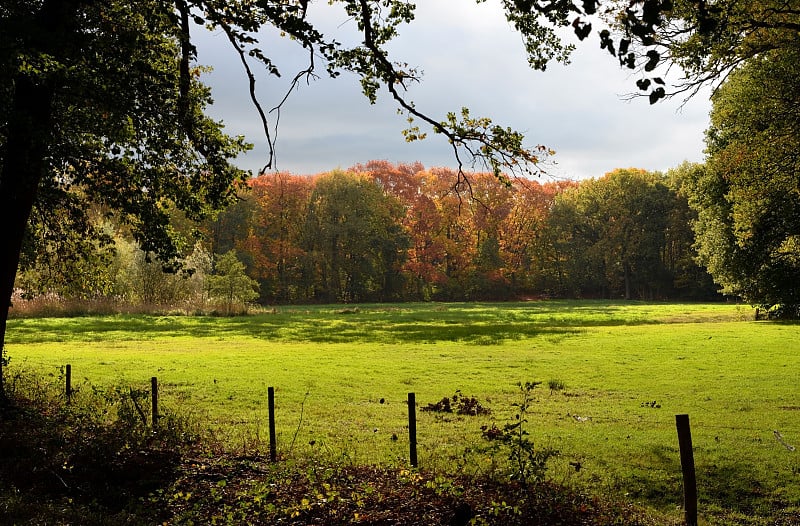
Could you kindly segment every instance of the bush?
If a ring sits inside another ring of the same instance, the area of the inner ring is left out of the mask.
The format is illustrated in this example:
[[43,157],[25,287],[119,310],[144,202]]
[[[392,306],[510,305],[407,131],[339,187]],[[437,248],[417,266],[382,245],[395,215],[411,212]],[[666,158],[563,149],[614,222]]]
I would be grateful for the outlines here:
[[0,409],[0,448],[4,453],[0,459],[0,512],[10,524],[93,524],[158,523],[163,519],[159,509],[140,510],[141,502],[152,492],[167,485],[175,478],[183,451],[195,442],[197,434],[189,431],[187,423],[169,415],[160,420],[158,431],[149,426],[146,400],[150,393],[142,390],[120,387],[101,389],[84,386],[66,403],[63,392],[64,376],[42,377],[23,372],[7,376],[6,387],[9,403]]

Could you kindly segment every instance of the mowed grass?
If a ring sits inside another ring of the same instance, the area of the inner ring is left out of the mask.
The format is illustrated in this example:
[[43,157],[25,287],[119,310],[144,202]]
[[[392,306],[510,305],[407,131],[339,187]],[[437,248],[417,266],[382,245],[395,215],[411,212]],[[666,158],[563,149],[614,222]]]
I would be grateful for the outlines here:
[[[58,377],[61,365],[72,364],[73,382],[87,397],[92,385],[119,385],[148,388],[150,376],[158,376],[165,409],[194,415],[213,428],[230,446],[247,452],[267,446],[267,386],[275,386],[279,453],[362,463],[404,464],[408,461],[406,393],[417,393],[420,466],[441,471],[491,472],[503,459],[481,435],[481,426],[508,422],[520,397],[516,382],[542,381],[526,425],[535,443],[561,451],[549,470],[553,478],[600,493],[625,496],[676,515],[682,498],[675,414],[690,414],[702,511],[711,516],[731,521],[752,516],[770,517],[782,510],[800,507],[800,452],[791,449],[800,445],[800,325],[753,321],[752,308],[727,304],[668,304],[548,301],[510,304],[439,304],[284,307],[270,313],[238,318],[121,316],[59,319],[14,319],[9,324],[7,351],[12,360],[8,373],[31,368]],[[492,415],[475,417],[432,413],[418,410],[458,391],[492,410]],[[550,381],[564,389],[548,390]]]

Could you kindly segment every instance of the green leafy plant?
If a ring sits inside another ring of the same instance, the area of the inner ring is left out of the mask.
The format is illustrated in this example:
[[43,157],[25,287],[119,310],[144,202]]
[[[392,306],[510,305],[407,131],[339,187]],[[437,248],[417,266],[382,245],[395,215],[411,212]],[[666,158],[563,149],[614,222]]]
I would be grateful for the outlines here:
[[533,390],[543,382],[521,382],[517,384],[521,393],[521,401],[511,404],[516,410],[513,419],[500,428],[493,424],[489,426],[482,426],[482,435],[485,439],[504,446],[507,450],[510,474],[510,478],[525,484],[542,481],[546,473],[548,460],[560,453],[556,449],[536,447],[526,427],[528,421],[526,416],[533,401]]

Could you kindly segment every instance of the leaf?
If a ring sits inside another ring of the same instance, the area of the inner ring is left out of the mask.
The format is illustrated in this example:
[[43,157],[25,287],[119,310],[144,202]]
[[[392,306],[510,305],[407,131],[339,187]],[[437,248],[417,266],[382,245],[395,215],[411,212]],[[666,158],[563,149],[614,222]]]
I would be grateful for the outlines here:
[[631,41],[629,40],[631,39],[621,38],[619,44],[619,56],[621,57],[628,53],[629,46]]
[[649,95],[650,104],[655,104],[660,99],[665,97],[665,91],[663,87],[659,87],[651,92]]
[[645,0],[642,7],[642,21],[646,24],[651,25],[658,25],[661,20],[661,14],[664,9],[660,0]]
[[610,31],[604,28],[599,34],[601,42],[601,49],[607,49],[612,56],[616,56],[615,46],[612,38],[610,38]]
[[635,67],[635,54],[633,53],[629,53],[625,58],[621,58],[620,61],[621,65],[625,66],[629,69],[634,69]]
[[650,86],[651,82],[649,79],[641,79],[636,81],[636,84],[639,89],[643,91],[647,90]]
[[660,55],[657,51],[653,50],[649,50],[646,54],[648,58],[648,62],[644,66],[645,71],[650,71],[654,70],[657,66],[660,60]]
[[574,31],[576,35],[581,41],[585,39],[591,32],[592,27],[591,23],[584,23],[579,17],[574,20],[572,24]]

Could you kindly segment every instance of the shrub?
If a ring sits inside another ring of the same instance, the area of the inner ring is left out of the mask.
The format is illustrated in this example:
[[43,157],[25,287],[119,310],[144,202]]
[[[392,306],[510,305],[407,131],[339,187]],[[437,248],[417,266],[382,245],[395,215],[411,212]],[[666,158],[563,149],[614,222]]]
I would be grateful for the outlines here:
[[528,421],[526,417],[530,405],[533,401],[532,392],[541,382],[518,383],[521,394],[521,401],[513,404],[516,409],[516,413],[511,421],[499,429],[494,423],[490,426],[482,426],[482,435],[484,439],[505,447],[509,464],[509,474],[510,478],[523,484],[543,481],[545,476],[549,459],[559,454],[555,449],[536,447],[526,428]]

